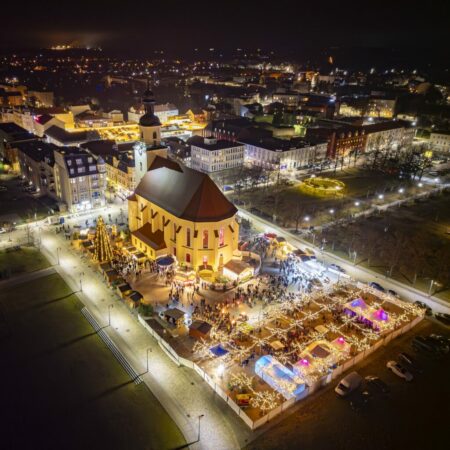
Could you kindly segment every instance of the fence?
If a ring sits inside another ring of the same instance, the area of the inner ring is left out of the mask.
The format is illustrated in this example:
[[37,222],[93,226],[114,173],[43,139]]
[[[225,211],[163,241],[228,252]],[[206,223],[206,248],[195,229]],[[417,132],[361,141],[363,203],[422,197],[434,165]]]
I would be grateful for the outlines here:
[[379,341],[368,349],[361,352],[354,357],[335,369],[329,374],[321,378],[313,385],[308,387],[298,397],[287,400],[277,407],[262,417],[256,420],[252,420],[216,382],[199,366],[194,362],[186,359],[179,356],[171,346],[149,326],[145,320],[138,314],[138,320],[144,327],[156,340],[163,351],[179,366],[186,366],[196,371],[200,377],[208,383],[211,387],[230,407],[246,424],[250,428],[254,430],[265,424],[300,400],[306,397],[319,389],[329,383],[338,376],[362,360],[382,346],[385,345],[393,339],[409,330],[423,319],[423,317],[419,317],[407,324],[402,328],[394,331]]

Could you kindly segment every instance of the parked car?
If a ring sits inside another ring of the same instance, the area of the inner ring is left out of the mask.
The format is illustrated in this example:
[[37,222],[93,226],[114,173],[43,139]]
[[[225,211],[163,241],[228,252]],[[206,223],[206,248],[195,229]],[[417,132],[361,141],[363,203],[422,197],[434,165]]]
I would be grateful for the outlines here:
[[450,339],[444,336],[435,334],[430,334],[429,339],[436,343],[436,344],[440,349],[442,353],[448,353],[450,349],[449,347],[450,345]]
[[413,375],[401,365],[398,362],[394,361],[389,361],[387,364],[387,368],[389,368],[393,373],[409,382],[413,380]]
[[359,412],[369,404],[371,397],[371,396],[370,392],[366,390],[360,393],[358,393],[351,399],[350,404],[351,407],[354,411]]
[[398,354],[399,358],[405,362],[410,365],[413,365],[414,363],[414,359],[408,354],[404,352]]
[[430,307],[423,302],[419,301],[415,301],[414,304],[422,308],[423,309],[425,309],[425,313],[427,316],[431,316],[432,315],[432,311],[431,307]]
[[373,387],[373,389],[384,394],[386,394],[390,392],[390,390],[387,384],[377,376],[370,375],[365,377],[366,382],[369,387]]
[[345,269],[344,269],[340,266],[336,264],[330,264],[328,268],[328,269],[332,271],[341,273],[345,274],[346,273]]
[[406,364],[414,371],[420,373],[424,372],[423,371],[420,366],[416,363],[413,357],[409,354],[405,352],[401,352],[398,356],[398,359],[402,362]]
[[344,397],[348,395],[355,390],[361,385],[362,381],[362,377],[355,371],[353,371],[343,378],[337,386],[336,385],[335,391],[338,395]]
[[387,293],[397,298],[399,298],[400,297],[398,293],[395,290],[389,289],[388,288]]
[[[450,325],[450,314],[444,313],[435,313],[435,315],[436,319],[448,325]],[[450,230],[449,233],[450,235]]]
[[424,351],[435,354],[439,354],[440,353],[438,348],[435,343],[428,339],[422,336],[415,336],[412,341],[412,345],[414,349],[420,351]]
[[0,234],[6,233],[7,232],[5,228],[1,227],[0,228]]
[[379,291],[384,292],[385,292],[385,288],[380,285],[379,283],[375,282],[369,282],[368,285],[373,288]]

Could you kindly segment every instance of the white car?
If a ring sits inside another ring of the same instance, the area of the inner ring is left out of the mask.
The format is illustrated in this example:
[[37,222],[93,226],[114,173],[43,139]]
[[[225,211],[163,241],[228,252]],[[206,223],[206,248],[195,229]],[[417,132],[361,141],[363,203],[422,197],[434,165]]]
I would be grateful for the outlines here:
[[393,373],[409,382],[413,380],[413,375],[396,361],[389,361],[387,364],[387,368],[389,368]]
[[0,234],[6,233],[6,229],[2,227],[0,227]]

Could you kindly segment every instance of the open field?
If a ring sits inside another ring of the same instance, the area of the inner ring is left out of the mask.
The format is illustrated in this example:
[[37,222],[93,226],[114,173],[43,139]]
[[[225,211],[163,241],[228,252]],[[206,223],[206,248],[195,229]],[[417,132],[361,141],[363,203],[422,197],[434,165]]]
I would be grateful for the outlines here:
[[[358,220],[343,226],[335,226],[324,231],[315,238],[316,243],[325,241],[327,250],[333,251],[339,255],[366,267],[427,292],[431,292],[444,299],[450,300],[450,193],[447,192],[410,205],[388,210],[382,214]],[[430,291],[431,279],[434,283]]]
[[173,449],[185,444],[183,436],[162,407],[144,384],[136,386],[80,313],[81,304],[59,275],[55,274],[0,292],[2,320],[10,335],[3,334],[0,342],[2,353],[1,394],[4,412],[2,426],[3,432],[2,447],[10,449],[79,449],[83,448],[134,449]]
[[46,268],[50,266],[49,262],[46,259],[36,248],[30,247],[20,247],[19,249],[11,251],[4,250],[0,251],[0,274],[5,273],[9,275],[14,275],[20,273],[27,273],[32,272]]
[[[380,349],[351,370],[357,370],[362,376],[377,375],[388,384],[390,391],[387,395],[375,394],[368,405],[358,412],[352,410],[349,403],[350,399],[337,398],[334,389],[339,379],[299,404],[297,409],[291,415],[280,422],[274,422],[271,428],[246,447],[247,450],[288,450],[293,449],[338,450],[351,449],[380,450],[403,449],[418,450],[428,449],[439,450],[448,448],[448,429],[450,392],[447,379],[450,368],[450,359],[448,355],[439,359],[434,359],[424,354],[415,353],[411,348],[410,342],[413,336],[433,333],[449,334],[449,328],[426,319],[408,333],[390,342],[388,346]],[[414,380],[409,384],[386,369],[386,362],[392,359],[396,360],[398,352],[406,351],[414,356],[423,370],[422,374],[413,372]]]
[[[299,228],[320,225],[335,219],[350,216],[369,208],[374,205],[380,205],[396,201],[406,196],[412,196],[422,191],[430,189],[430,185],[419,187],[417,182],[409,182],[400,180],[396,177],[387,175],[383,173],[352,168],[339,172],[335,175],[331,172],[321,174],[321,176],[341,181],[346,185],[343,196],[322,196],[310,195],[301,189],[299,184],[292,186],[283,185],[279,186],[273,185],[232,194],[231,198],[241,204],[248,210],[271,220],[276,215],[278,224],[288,228]],[[309,217],[309,221],[305,222],[304,217]],[[399,189],[404,189],[400,193]],[[357,207],[354,202],[358,202]]]

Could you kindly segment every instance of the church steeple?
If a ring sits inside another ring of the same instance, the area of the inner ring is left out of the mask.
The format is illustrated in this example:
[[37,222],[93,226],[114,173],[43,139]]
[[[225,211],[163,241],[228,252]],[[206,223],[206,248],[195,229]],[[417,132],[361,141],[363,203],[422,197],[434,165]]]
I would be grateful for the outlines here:
[[154,113],[155,100],[154,95],[150,88],[148,78],[147,80],[147,87],[142,96],[142,102],[144,106],[145,112],[139,121],[139,125],[141,134],[141,138],[144,142],[146,144],[153,147],[158,147],[161,143],[161,124],[159,118]]
[[146,127],[161,126],[159,119],[154,113],[155,100],[153,92],[150,90],[149,81],[147,78],[147,87],[143,94],[142,101],[144,107],[145,113],[140,119],[139,123],[141,127]]

